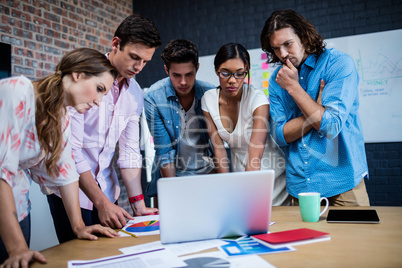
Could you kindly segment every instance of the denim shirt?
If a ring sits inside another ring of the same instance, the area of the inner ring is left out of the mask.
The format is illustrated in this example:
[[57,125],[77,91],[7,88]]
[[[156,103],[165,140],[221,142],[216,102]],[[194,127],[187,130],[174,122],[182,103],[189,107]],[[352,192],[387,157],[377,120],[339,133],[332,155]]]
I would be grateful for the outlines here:
[[269,91],[271,123],[271,132],[278,145],[284,149],[286,158],[287,190],[292,196],[297,197],[299,192],[320,192],[322,196],[328,197],[343,193],[355,187],[368,172],[361,121],[358,113],[359,101],[359,92],[358,88],[359,78],[354,62],[350,56],[334,49],[328,49],[318,57],[310,54],[299,70],[299,82],[302,88],[309,94],[312,99],[316,100],[318,96],[320,79],[324,79],[325,85],[322,95],[322,104],[325,108],[319,131],[313,128],[301,138],[289,144],[285,140],[283,132],[284,125],[289,121],[302,115],[301,111],[289,93],[280,87],[275,80],[280,67],[275,70],[269,82]]
[[[155,151],[155,157],[152,172],[152,180],[147,190],[148,197],[156,195],[156,181],[161,177],[160,168],[169,163],[175,162],[175,157],[179,155],[180,141],[180,115],[179,117],[180,105],[179,100],[172,85],[169,76],[155,83],[145,92],[144,99],[144,105],[147,124],[154,141]],[[201,101],[202,97],[206,91],[215,87],[214,85],[202,81],[196,80],[195,87],[195,109],[197,116],[200,116],[200,125],[202,130],[202,144],[208,145],[208,156],[213,156],[212,147],[209,142],[209,138],[201,108]]]

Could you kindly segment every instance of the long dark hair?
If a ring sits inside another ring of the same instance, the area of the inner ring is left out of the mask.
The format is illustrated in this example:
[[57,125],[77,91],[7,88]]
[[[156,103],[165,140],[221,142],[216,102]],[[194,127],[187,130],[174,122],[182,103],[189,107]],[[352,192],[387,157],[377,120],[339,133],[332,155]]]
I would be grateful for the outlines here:
[[275,54],[270,44],[270,38],[274,32],[284,28],[292,28],[298,36],[305,47],[306,54],[314,54],[319,55],[323,53],[325,49],[325,45],[324,38],[318,33],[313,24],[306,19],[301,15],[294,11],[290,9],[280,10],[274,11],[271,15],[266,21],[263,29],[261,33],[260,38],[262,50],[268,55],[267,63],[276,63],[281,61]]
[[[222,46],[217,53],[215,57],[214,62],[215,71],[219,71],[218,70],[221,65],[222,64],[228,60],[233,59],[240,58],[243,62],[245,66],[245,69],[248,73],[251,67],[250,62],[250,56],[248,52],[245,47],[240,44],[236,43],[229,43]],[[251,76],[248,76],[248,82],[250,77]]]
[[70,75],[74,72],[78,73],[82,73],[87,77],[98,76],[105,72],[109,72],[115,79],[117,76],[117,72],[106,57],[101,53],[95,50],[87,48],[80,48],[72,51],[63,56],[56,68],[55,74],[40,79],[35,82],[36,94],[36,107],[35,115],[38,138],[41,145],[45,152],[45,166],[47,171],[50,176],[54,177],[59,174],[59,168],[57,164],[64,146],[63,145],[62,128],[63,124],[62,119],[66,112],[65,105],[65,90],[63,87],[62,80],[65,75]]

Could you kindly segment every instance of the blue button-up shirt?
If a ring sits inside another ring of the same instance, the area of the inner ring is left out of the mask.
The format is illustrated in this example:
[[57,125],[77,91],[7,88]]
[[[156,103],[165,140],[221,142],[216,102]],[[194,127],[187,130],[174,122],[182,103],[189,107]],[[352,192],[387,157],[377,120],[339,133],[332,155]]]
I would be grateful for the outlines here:
[[318,57],[310,54],[299,70],[299,82],[301,86],[315,101],[318,97],[320,80],[324,79],[325,85],[322,96],[322,104],[325,108],[319,131],[312,129],[301,138],[289,144],[285,140],[283,132],[284,125],[289,121],[302,115],[301,111],[291,96],[274,81],[280,68],[275,69],[269,82],[269,91],[271,122],[271,132],[278,145],[284,148],[286,159],[287,191],[296,198],[300,192],[319,192],[323,196],[328,197],[343,193],[355,187],[368,172],[361,122],[358,112],[359,102],[359,93],[358,89],[359,77],[353,60],[346,54],[334,49],[328,49]]
[[[150,132],[154,139],[155,153],[154,165],[152,171],[152,181],[148,187],[147,193],[150,197],[156,194],[156,182],[160,177],[160,168],[166,164],[174,162],[177,155],[179,155],[180,143],[180,105],[179,100],[172,85],[169,76],[155,83],[145,92],[144,101],[145,114]],[[195,87],[195,111],[199,118],[203,118],[201,107],[201,101],[202,97],[206,91],[215,87],[214,85],[202,81],[196,80]],[[205,120],[200,120],[200,128],[206,130],[201,132],[201,146],[204,145],[206,149],[206,155],[212,156],[212,147],[210,146],[208,132],[207,132]]]

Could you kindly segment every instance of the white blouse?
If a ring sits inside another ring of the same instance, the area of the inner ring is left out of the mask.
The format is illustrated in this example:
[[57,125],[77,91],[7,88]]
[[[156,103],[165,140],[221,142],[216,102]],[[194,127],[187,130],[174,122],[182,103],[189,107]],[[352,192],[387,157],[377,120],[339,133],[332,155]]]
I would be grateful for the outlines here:
[[[209,113],[217,129],[219,135],[223,141],[227,142],[231,153],[231,164],[233,172],[239,172],[244,171],[247,163],[248,151],[250,139],[253,127],[253,114],[255,109],[263,105],[269,105],[269,100],[262,91],[256,89],[250,85],[244,84],[243,88],[243,92],[240,105],[238,120],[233,132],[229,133],[224,127],[222,123],[223,119],[219,112],[219,99],[220,89],[218,88],[207,91],[202,98],[202,110]],[[268,132],[268,136],[263,156],[261,160],[261,169],[274,169],[276,178],[274,188],[273,205],[281,205],[288,195],[286,191],[285,166],[285,161],[279,149],[273,141]]]
[[78,180],[78,174],[76,171],[69,141],[70,133],[70,117],[66,114],[62,127],[63,132],[64,148],[58,163],[59,170],[59,174],[55,179],[47,174],[44,161],[44,152],[41,147],[38,139],[35,121],[35,98],[33,86],[30,80],[25,77],[21,76],[0,80],[0,116],[1,120],[0,129],[0,178],[4,180],[11,186],[13,193],[19,221],[23,220],[28,214],[30,210],[29,189],[32,179],[40,185],[41,191],[45,194],[51,194],[57,191],[59,186],[66,185]]

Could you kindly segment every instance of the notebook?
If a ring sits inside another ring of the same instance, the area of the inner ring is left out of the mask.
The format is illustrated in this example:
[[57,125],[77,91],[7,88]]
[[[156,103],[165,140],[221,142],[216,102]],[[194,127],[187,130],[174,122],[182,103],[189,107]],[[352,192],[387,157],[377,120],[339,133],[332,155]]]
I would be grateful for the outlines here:
[[169,243],[193,241],[264,233],[268,231],[271,212],[273,187],[275,177],[273,170],[238,172],[158,179],[157,185],[160,222],[160,237],[162,243]]
[[326,235],[328,235],[328,233],[323,232],[310,229],[306,228],[299,228],[301,229],[297,229],[284,231],[273,233],[265,234],[261,234],[253,236],[254,237],[263,241],[274,244],[281,243],[286,243],[301,240],[311,239],[319,237]]
[[306,228],[299,228],[301,229],[296,229],[278,232],[266,234],[253,235],[252,238],[258,241],[271,248],[277,249],[279,248],[298,245],[311,243],[330,240],[329,233],[314,230]]

